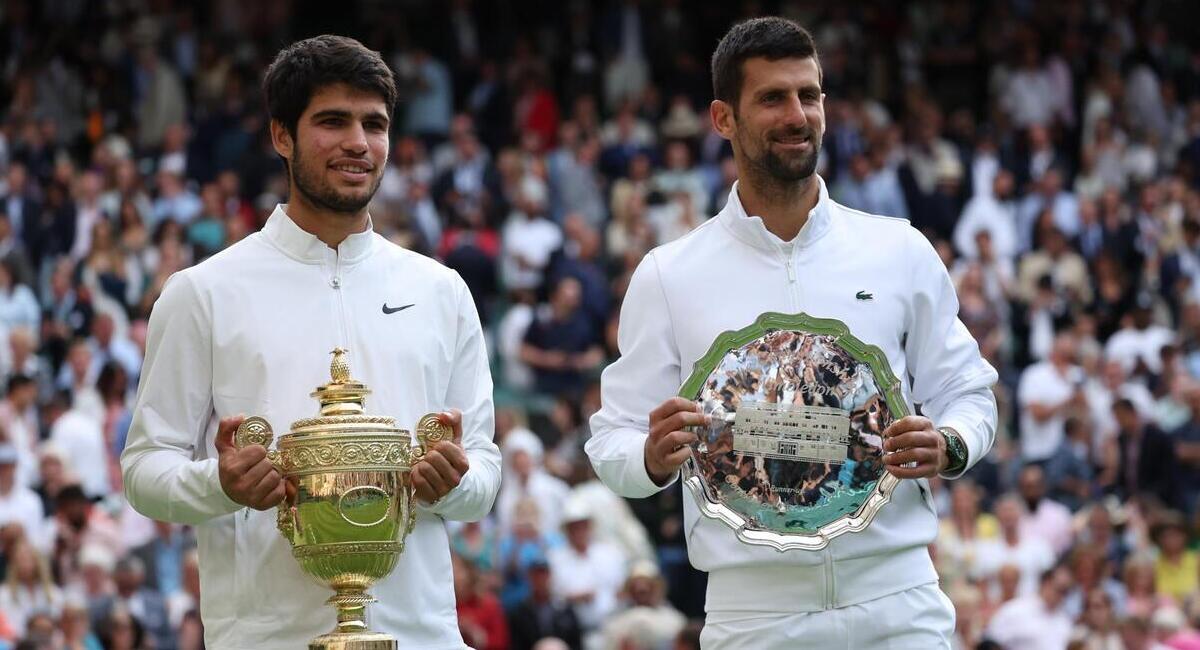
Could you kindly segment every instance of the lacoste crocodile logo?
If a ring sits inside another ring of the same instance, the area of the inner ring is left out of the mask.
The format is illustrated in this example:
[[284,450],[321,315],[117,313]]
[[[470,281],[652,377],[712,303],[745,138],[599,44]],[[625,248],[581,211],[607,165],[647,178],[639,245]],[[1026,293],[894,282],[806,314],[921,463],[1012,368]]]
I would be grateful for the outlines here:
[[413,304],[409,304],[398,307],[393,308],[388,306],[385,301],[382,307],[383,313],[389,315],[409,308],[415,305]]
[[861,290],[856,293],[855,297],[859,300],[865,301],[869,300],[873,300],[873,294]]

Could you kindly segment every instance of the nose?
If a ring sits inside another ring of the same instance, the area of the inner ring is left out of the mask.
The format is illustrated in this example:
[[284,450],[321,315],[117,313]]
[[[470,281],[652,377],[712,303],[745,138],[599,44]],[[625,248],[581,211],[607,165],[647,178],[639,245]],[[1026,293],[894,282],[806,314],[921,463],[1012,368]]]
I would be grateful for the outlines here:
[[808,122],[803,103],[797,94],[792,94],[789,99],[786,106],[785,120],[788,125],[800,128],[806,127]]
[[348,153],[359,155],[363,155],[367,152],[368,146],[365,129],[360,122],[354,122],[347,132],[345,138],[342,143],[342,148]]

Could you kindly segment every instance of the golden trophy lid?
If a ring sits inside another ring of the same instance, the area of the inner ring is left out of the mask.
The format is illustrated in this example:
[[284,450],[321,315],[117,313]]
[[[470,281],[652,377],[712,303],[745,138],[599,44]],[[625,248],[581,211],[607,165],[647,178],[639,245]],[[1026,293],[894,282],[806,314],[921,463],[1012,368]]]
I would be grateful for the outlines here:
[[[400,434],[400,430],[395,428],[394,418],[368,415],[365,411],[365,397],[371,393],[364,383],[353,380],[347,358],[349,350],[339,347],[331,351],[330,381],[316,388],[310,395],[318,400],[320,406],[318,416],[299,420],[292,424],[293,432],[300,433],[299,429],[335,429],[337,425],[370,424],[377,428],[391,429]],[[303,433],[321,433],[317,430]]]

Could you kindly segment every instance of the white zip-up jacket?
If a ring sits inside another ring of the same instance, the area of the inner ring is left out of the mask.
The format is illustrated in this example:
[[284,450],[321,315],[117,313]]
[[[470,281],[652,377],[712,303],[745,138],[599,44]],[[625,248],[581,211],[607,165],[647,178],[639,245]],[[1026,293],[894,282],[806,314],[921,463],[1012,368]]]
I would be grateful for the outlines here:
[[347,347],[352,376],[373,391],[366,399],[367,413],[394,416],[399,427],[412,431],[421,415],[454,407],[463,410],[463,444],[471,466],[459,485],[434,506],[419,508],[417,522],[394,571],[369,591],[379,600],[366,609],[370,628],[398,636],[401,648],[456,649],[465,647],[458,630],[448,540],[443,519],[479,520],[491,509],[500,481],[500,454],[494,442],[492,384],[480,323],[469,290],[457,274],[434,261],[401,248],[369,230],[349,236],[335,251],[295,224],[279,206],[261,230],[201,264],[172,275],[153,310],[138,397],[122,463],[127,496],[134,509],[151,518],[194,525],[198,534],[201,575],[201,610],[209,649],[294,650],[335,627],[335,611],[323,603],[333,593],[301,571],[286,540],[276,531],[276,510],[256,511],[232,502],[220,487],[214,438],[219,419],[239,414],[265,416],[278,436],[288,433],[291,422],[318,414],[318,402],[308,394],[329,380],[330,350]]
[[[894,373],[903,381],[903,395],[910,408],[916,402],[936,425],[953,427],[965,438],[971,465],[988,452],[994,439],[996,407],[990,388],[998,374],[980,355],[977,344],[957,317],[958,301],[948,274],[930,243],[905,220],[870,215],[841,206],[830,199],[821,180],[820,198],[795,240],[785,243],[766,229],[760,217],[746,216],[735,185],[723,211],[685,236],[650,252],[634,272],[622,308],[618,339],[621,357],[602,373],[602,408],[591,420],[592,436],[585,447],[601,480],[625,497],[647,497],[661,489],[648,477],[643,459],[650,411],[675,394],[720,333],[748,326],[763,312],[801,313],[843,321],[857,338],[882,348]],[[837,537],[824,551],[782,551],[740,543],[731,528],[700,513],[689,490],[684,499],[686,536],[691,564],[710,573],[706,611],[784,613],[815,611],[859,603],[938,580],[926,547],[936,538],[937,519],[926,480],[901,480],[891,499],[866,531]]]

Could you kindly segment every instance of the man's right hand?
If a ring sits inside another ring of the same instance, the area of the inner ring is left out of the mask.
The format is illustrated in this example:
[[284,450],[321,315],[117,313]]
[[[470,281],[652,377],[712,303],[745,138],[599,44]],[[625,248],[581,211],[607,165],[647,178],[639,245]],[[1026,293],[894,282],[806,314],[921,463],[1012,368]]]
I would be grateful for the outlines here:
[[658,485],[664,485],[691,453],[690,446],[698,440],[695,433],[683,429],[688,426],[703,425],[707,417],[701,413],[697,404],[681,397],[673,397],[662,404],[649,414],[650,430],[645,446],[644,457],[645,468],[650,478]]
[[274,465],[268,461],[266,448],[257,444],[239,448],[235,446],[234,435],[245,417],[236,416],[220,420],[214,443],[218,453],[219,479],[223,490],[230,499],[240,504],[259,510],[265,510],[280,504],[286,496],[286,483]]

